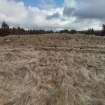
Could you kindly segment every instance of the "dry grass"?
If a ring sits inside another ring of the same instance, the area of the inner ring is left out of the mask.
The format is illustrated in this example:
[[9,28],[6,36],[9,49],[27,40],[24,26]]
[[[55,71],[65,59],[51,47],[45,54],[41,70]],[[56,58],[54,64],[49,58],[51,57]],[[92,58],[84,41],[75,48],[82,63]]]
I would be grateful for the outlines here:
[[56,35],[52,35],[54,36],[48,35],[43,36],[29,36],[25,37],[25,36],[20,37],[12,36],[0,38],[0,105],[105,105],[105,42],[104,37],[86,36],[86,37],[79,35],[61,35],[63,36]]

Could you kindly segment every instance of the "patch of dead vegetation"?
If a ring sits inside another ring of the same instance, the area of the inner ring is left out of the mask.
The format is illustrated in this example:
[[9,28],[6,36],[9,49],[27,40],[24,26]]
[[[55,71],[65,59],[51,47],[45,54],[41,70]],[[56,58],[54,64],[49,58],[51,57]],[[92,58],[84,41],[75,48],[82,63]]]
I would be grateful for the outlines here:
[[[0,44],[0,105],[105,105],[105,50],[104,51],[105,44],[104,42],[100,37],[99,41],[97,37],[89,38],[80,37],[80,38],[72,36],[68,38],[68,36],[65,38],[59,36],[55,37],[56,38],[50,36],[38,37],[29,37],[29,40],[28,38],[23,36],[24,37],[14,38],[16,37],[11,37],[13,42],[8,41],[11,43],[6,45],[6,44],[2,46]],[[102,40],[102,44],[100,41]]]

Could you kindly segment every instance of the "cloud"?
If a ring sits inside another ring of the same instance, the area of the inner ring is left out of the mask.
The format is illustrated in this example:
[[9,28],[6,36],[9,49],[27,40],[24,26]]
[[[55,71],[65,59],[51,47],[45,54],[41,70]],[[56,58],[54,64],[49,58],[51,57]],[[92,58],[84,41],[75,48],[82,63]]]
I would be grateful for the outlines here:
[[48,21],[49,20],[54,19],[56,19],[60,18],[60,14],[58,13],[54,13],[54,14],[47,16]]
[[[92,28],[92,27],[96,29],[101,29],[101,25],[104,23],[105,19],[105,0],[65,0],[65,4],[63,12],[64,17],[69,17],[67,18],[74,17],[75,17],[75,20],[70,24],[72,24],[72,28],[83,29]],[[70,25],[68,21],[67,27],[68,26]]]
[[[47,29],[46,30],[54,29],[52,30],[67,29],[85,29],[90,27],[97,28],[95,29],[100,28],[100,23],[101,25],[105,17],[105,10],[103,9],[104,7],[105,1],[103,0],[98,1],[96,0],[65,0],[64,5],[64,7],[56,7],[54,1],[55,0],[40,0],[41,3],[39,7],[31,6],[26,6],[22,0],[0,0],[0,23],[3,21],[5,21],[11,25],[12,26],[17,25],[15,26],[20,26],[26,28]],[[41,9],[40,6],[43,6]]]
[[104,19],[105,17],[105,8],[104,10],[105,4],[105,0],[89,0],[86,2],[87,1],[83,2],[83,0],[81,0],[80,2],[80,6],[83,8],[79,8],[75,11],[74,15],[75,15],[81,18],[91,18]]
[[62,10],[62,8],[52,8],[48,10],[49,9],[41,9],[37,7],[25,6],[23,2],[22,1],[8,0],[0,0],[0,22],[5,21],[11,24],[11,25],[15,25],[13,24],[18,25],[24,27],[34,28],[38,27],[36,28],[52,29],[54,28],[54,29],[58,27],[59,28],[63,27],[61,26],[63,23],[63,22],[60,18],[56,19],[53,19],[53,22],[51,19],[47,19],[48,16],[53,15],[54,15],[57,11],[59,15]]
[[64,0],[65,6],[68,8],[74,8],[76,4],[76,0]]
[[[69,6],[68,8],[68,4],[66,5],[64,11],[64,15],[68,16],[72,15],[71,14],[71,9],[73,13],[72,14],[74,16],[81,18],[85,18],[90,19],[88,18],[93,19],[91,18],[97,19],[95,18],[100,19],[104,19],[105,17],[105,8],[104,10],[105,6],[105,0],[77,0],[79,1],[74,0],[72,0],[76,2],[75,6],[74,4],[73,7]],[[67,1],[72,1],[70,0],[64,0]]]
[[0,0],[0,16],[1,18],[0,19],[1,21],[6,20],[7,21],[16,23],[21,22],[26,18],[27,14],[28,14],[26,9],[23,3],[21,2],[16,3],[16,2],[12,0],[8,1],[10,0]]
[[74,11],[74,8],[65,7],[63,11],[63,15],[65,16],[69,16],[68,17],[72,15],[73,15]]

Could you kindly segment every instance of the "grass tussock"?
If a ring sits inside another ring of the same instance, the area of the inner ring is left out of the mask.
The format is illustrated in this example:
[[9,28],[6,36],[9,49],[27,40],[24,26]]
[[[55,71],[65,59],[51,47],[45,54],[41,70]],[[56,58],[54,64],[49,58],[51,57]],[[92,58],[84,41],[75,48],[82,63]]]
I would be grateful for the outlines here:
[[8,39],[9,37],[9,42],[4,44],[5,40],[3,43],[4,38],[0,38],[0,43],[2,43],[2,45],[0,45],[0,105],[105,105],[105,55],[105,51],[104,46],[105,48],[105,43],[103,39],[95,37],[88,37],[88,38],[83,36],[77,37],[79,36],[70,36],[66,35],[61,37],[59,35],[51,36],[45,35],[47,36],[41,36],[33,37],[35,36],[30,36],[24,37],[26,36],[19,37],[17,38],[13,36],[5,37]]

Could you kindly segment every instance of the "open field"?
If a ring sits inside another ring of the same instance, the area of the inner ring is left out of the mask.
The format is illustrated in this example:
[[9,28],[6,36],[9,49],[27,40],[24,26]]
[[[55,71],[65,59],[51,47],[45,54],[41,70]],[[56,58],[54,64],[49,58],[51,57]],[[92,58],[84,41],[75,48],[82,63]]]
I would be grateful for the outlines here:
[[56,34],[57,35],[43,35],[29,36],[31,35],[23,36],[14,36],[0,37],[0,105],[105,105],[105,37],[94,36],[74,35],[68,35],[64,34],[60,35]]

